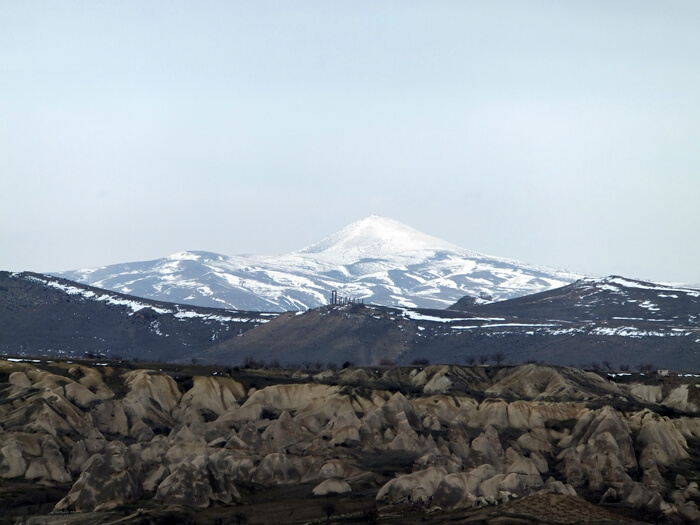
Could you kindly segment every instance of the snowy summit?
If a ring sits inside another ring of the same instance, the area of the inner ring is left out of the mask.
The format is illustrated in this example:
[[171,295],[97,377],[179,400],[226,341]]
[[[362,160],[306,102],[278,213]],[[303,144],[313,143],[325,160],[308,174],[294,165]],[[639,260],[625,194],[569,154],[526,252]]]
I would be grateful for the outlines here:
[[455,245],[424,233],[394,220],[376,215],[372,215],[364,219],[354,222],[337,232],[314,244],[294,253],[303,254],[310,254],[323,259],[347,262],[364,258],[381,258],[390,255],[403,255],[408,252],[421,251],[457,251],[462,250]]
[[141,297],[202,306],[259,311],[305,310],[327,304],[333,289],[341,296],[379,305],[444,309],[465,296],[484,297],[501,300],[548,290],[574,282],[583,275],[472,252],[391,219],[374,215],[353,223],[320,241],[300,250],[280,256],[229,256],[206,252],[184,252],[153,261],[135,262],[55,274],[61,277],[102,288]]

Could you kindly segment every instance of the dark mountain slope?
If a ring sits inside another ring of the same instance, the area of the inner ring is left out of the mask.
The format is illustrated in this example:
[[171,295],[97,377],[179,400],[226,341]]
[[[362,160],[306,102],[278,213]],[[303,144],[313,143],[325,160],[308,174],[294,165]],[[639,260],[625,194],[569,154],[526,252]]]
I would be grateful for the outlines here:
[[202,355],[204,359],[216,362],[240,363],[248,356],[265,359],[279,359],[282,363],[321,362],[350,360],[360,364],[376,364],[385,358],[404,364],[420,358],[443,363],[461,363],[496,356],[511,363],[535,361],[564,365],[588,365],[592,363],[635,366],[647,364],[679,370],[700,370],[700,291],[677,289],[615,277],[605,279],[581,281],[559,289],[497,303],[470,306],[468,311],[388,308],[358,305],[325,307],[294,315],[287,314],[266,325],[235,339],[224,342]]
[[682,324],[695,321],[700,314],[700,291],[686,288],[673,288],[668,286],[623,278],[618,276],[612,276],[602,279],[584,279],[563,287],[510,300],[487,304],[469,304],[468,300],[458,302],[449,309],[472,312],[486,315],[513,316],[535,320],[557,319],[578,322],[585,320],[599,321],[606,320],[646,320],[652,322],[674,320]]
[[186,359],[221,340],[226,340],[267,321],[276,314],[237,312],[209,308],[185,306],[143,299],[107,291],[40,274],[0,272],[0,351],[12,355],[49,355],[82,356],[87,353],[150,360],[170,361]]
[[229,311],[144,300],[38,274],[0,272],[0,351],[10,355],[82,356],[89,354],[174,362],[199,358],[204,362],[235,365],[243,363],[248,357],[287,364],[353,362],[358,365],[377,364],[387,359],[403,365],[419,359],[437,363],[468,363],[485,359],[513,364],[532,361],[564,365],[588,365],[592,363],[635,366],[648,363],[675,370],[700,370],[700,291],[671,288],[614,277],[600,280],[588,280],[540,294],[486,305],[472,305],[468,311],[391,308],[358,304],[336,305],[285,314]]

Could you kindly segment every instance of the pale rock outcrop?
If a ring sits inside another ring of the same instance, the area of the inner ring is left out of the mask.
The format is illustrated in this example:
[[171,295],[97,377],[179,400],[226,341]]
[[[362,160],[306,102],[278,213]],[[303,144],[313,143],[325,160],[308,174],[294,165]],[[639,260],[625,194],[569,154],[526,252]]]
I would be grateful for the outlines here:
[[[491,504],[495,504],[505,496],[501,487],[508,475],[500,473],[483,481],[479,485],[478,495]],[[517,475],[512,474],[508,476],[508,480],[506,483],[509,488],[508,494],[513,493],[510,491],[522,492]]]
[[160,435],[161,436],[156,436],[148,442],[138,443],[132,445],[128,448],[138,459],[139,462],[146,465],[152,464],[156,464],[160,465],[164,460],[168,452],[172,447],[172,442],[168,437]]
[[427,503],[433,495],[435,491],[447,473],[444,468],[440,467],[430,468],[410,474],[401,475],[387,482],[379,491],[376,497],[376,501],[382,501],[390,504],[407,503]]
[[230,503],[241,498],[232,478],[225,469],[214,468],[208,456],[197,456],[191,461],[181,463],[174,468],[171,474],[164,478],[156,490],[155,499],[167,504],[182,505],[198,508],[206,508],[213,502]]
[[197,422],[202,422],[207,419],[216,419],[229,409],[238,405],[236,401],[245,395],[245,390],[240,383],[229,378],[213,376],[209,377],[201,376],[194,376],[193,381],[193,387],[182,396],[178,407],[173,415],[178,421]]
[[129,432],[129,436],[139,443],[149,442],[156,436],[153,430],[144,421],[138,420],[133,422],[133,424]]
[[71,382],[64,385],[65,396],[67,399],[81,408],[86,408],[102,400],[101,397],[91,391],[86,387],[79,383]]
[[458,418],[464,419],[475,412],[478,406],[477,400],[467,397],[440,395],[434,395],[426,397],[422,397],[412,400],[411,402],[421,419],[428,417],[436,417],[442,426],[447,426]]
[[468,472],[449,474],[445,475],[434,492],[431,505],[444,509],[450,509],[474,506],[479,503],[480,493],[480,487],[483,482],[499,475],[492,465],[482,465]]
[[518,487],[518,491],[508,485],[500,489],[519,494],[524,490],[537,489],[542,487],[543,483],[539,470],[533,460],[529,458],[523,458],[509,466],[506,472],[507,475],[516,474],[518,482],[513,485]]
[[353,403],[346,395],[335,395],[319,404],[315,404],[297,412],[294,419],[307,426],[310,430],[314,427],[323,428],[332,420],[342,414],[351,412],[354,413],[359,410],[362,411],[375,409],[377,407],[370,403],[364,407],[360,407],[357,403]]
[[650,467],[643,470],[642,483],[648,487],[654,489],[661,489],[665,488],[667,484],[666,481],[660,473],[656,464],[655,464]]
[[490,394],[509,394],[534,400],[549,399],[559,400],[564,397],[571,399],[588,399],[595,396],[590,392],[605,391],[616,394],[622,393],[619,387],[594,373],[572,368],[559,369],[533,364],[527,364],[510,369],[510,368],[503,369],[496,377],[497,382],[485,391]]
[[692,501],[677,506],[677,510],[679,515],[683,517],[687,522],[691,523],[696,524],[700,523],[700,511],[696,502]]
[[125,411],[133,421],[138,419],[151,424],[166,428],[172,428],[176,423],[172,416],[172,412],[178,405],[182,396],[174,380],[169,376],[142,370],[135,370],[124,375],[124,383],[128,391],[122,402]]
[[668,466],[679,460],[689,458],[686,440],[670,419],[661,416],[651,411],[646,410],[635,415],[631,420],[636,420],[634,425],[640,427],[635,444],[640,453],[639,464],[642,468],[649,468],[653,465]]
[[264,457],[252,477],[253,482],[263,485],[282,485],[298,483],[301,477],[299,472],[294,464],[286,454],[278,453],[272,453]]
[[468,432],[460,422],[455,420],[455,421],[450,422],[448,430],[449,451],[462,460],[467,460],[471,453],[470,444],[470,440]]
[[259,405],[265,408],[273,408],[280,411],[284,410],[295,411],[307,409],[313,406],[317,406],[322,405],[325,401],[338,393],[341,387],[319,384],[310,383],[304,384],[273,385],[254,392],[241,407],[245,408],[251,405]]
[[477,411],[466,422],[467,426],[471,428],[476,428],[483,429],[487,427],[493,427],[497,429],[503,429],[511,427],[508,417],[508,403],[499,399],[487,399],[480,404]]
[[519,448],[525,452],[533,452],[550,454],[553,450],[553,444],[549,441],[547,432],[543,429],[536,429],[524,433],[518,438],[516,442]]
[[115,394],[109,386],[103,381],[103,377],[102,373],[107,374],[112,375],[114,372],[111,367],[103,367],[101,372],[97,369],[92,367],[74,364],[68,367],[68,373],[72,376],[82,376],[77,380],[80,384],[88,389],[102,400],[114,399]]
[[671,391],[668,395],[662,402],[663,404],[680,410],[689,411],[696,411],[700,410],[697,404],[689,401],[689,384],[685,384],[679,386]]
[[[25,479],[49,482],[70,483],[72,480],[71,476],[66,469],[65,461],[57,443],[53,437],[47,436],[41,440],[40,450],[40,454],[34,454],[24,475]],[[28,451],[24,448],[25,456]]]
[[696,438],[700,438],[700,417],[695,418],[685,417],[681,417],[672,421],[676,427],[686,439],[695,437]]
[[326,461],[320,466],[318,474],[319,478],[324,479],[343,479],[347,481],[353,481],[359,479],[368,475],[369,473],[356,467],[341,459],[333,459]]
[[556,480],[552,477],[549,477],[545,483],[545,489],[557,494],[577,496],[576,490],[569,484],[565,484],[561,481]]
[[94,455],[104,453],[105,447],[107,443],[106,440],[90,439],[81,439],[72,445],[69,455],[67,467],[73,475],[79,474],[83,469],[84,464]]
[[590,438],[581,454],[581,463],[587,475],[588,485],[591,489],[596,490],[610,483],[629,483],[631,479],[627,472],[627,466],[623,463],[621,451],[616,440],[612,434],[606,431],[598,434]]
[[262,416],[264,408],[261,403],[256,402],[254,403],[247,403],[243,406],[234,406],[228,409],[225,413],[218,417],[216,421],[210,424],[216,429],[223,432],[232,428],[238,428],[243,424],[247,422],[251,422],[259,421]]
[[87,461],[80,476],[71,489],[67,496],[58,502],[55,507],[54,511],[65,511],[69,510],[78,511],[111,508],[119,504],[136,500],[141,494],[141,488],[138,482],[138,474],[140,470],[127,452],[127,447],[120,442],[111,442],[106,446],[104,454],[96,454]]
[[207,445],[203,437],[194,432],[190,425],[178,425],[173,428],[168,436],[172,443],[182,443],[195,444],[201,446]]
[[357,446],[361,441],[360,430],[362,423],[357,417],[354,410],[348,405],[346,410],[338,414],[329,421],[325,428],[332,438],[329,444],[331,446]]
[[352,491],[351,486],[346,481],[337,479],[326,479],[314,488],[312,492],[314,496],[325,496],[333,494],[344,494]]
[[418,435],[412,427],[405,412],[399,412],[394,419],[394,430],[393,434],[395,437],[388,442],[386,446],[388,450],[400,450],[418,452],[422,449],[422,444]]
[[536,451],[531,451],[529,457],[533,462],[540,474],[545,474],[549,472],[549,465],[547,459],[540,453]]
[[302,425],[293,419],[287,410],[284,410],[277,420],[272,421],[262,433],[261,437],[266,450],[282,452],[288,448],[298,443],[310,441],[313,437],[311,433],[302,429]]
[[83,411],[74,405],[58,392],[50,389],[44,389],[37,398],[30,400],[32,404],[36,403],[39,407],[25,428],[30,431],[57,436],[67,436],[73,439],[86,438],[103,438],[102,434],[93,426],[91,415]]
[[9,374],[8,382],[11,386],[10,397],[14,397],[19,393],[31,387],[32,386],[32,382],[23,371],[15,371]]
[[428,394],[444,393],[450,390],[453,381],[450,378],[450,371],[449,367],[445,366],[438,369],[426,383],[424,384],[423,391]]
[[414,462],[413,471],[417,471],[435,467],[441,467],[449,474],[458,473],[463,471],[464,465],[463,461],[459,458],[453,455],[449,455],[440,453],[425,453]]
[[429,376],[427,369],[417,370],[419,369],[413,369],[409,374],[410,383],[414,386],[418,387],[423,386],[428,382]]
[[110,400],[99,404],[92,411],[93,424],[105,435],[117,435],[125,437],[129,435],[129,425],[127,416],[122,405],[121,401],[114,401]]
[[24,475],[28,467],[27,463],[23,456],[23,450],[19,443],[14,439],[10,438],[9,440],[0,443],[0,477],[6,479],[19,477]]
[[649,403],[659,403],[663,398],[662,389],[660,385],[647,385],[636,383],[635,384],[623,385],[622,388],[631,395],[640,400]]
[[150,493],[155,492],[158,487],[170,474],[169,468],[163,465],[160,465],[153,470],[148,473],[142,483],[143,491],[150,492]]
[[476,465],[487,464],[492,465],[498,471],[503,470],[504,451],[498,433],[494,427],[488,426],[485,431],[473,440],[471,444],[471,451],[470,458]]
[[620,463],[626,468],[637,468],[637,462],[633,442],[631,436],[631,429],[627,422],[621,417],[619,413],[610,407],[606,406],[600,410],[587,412],[582,415],[571,434],[559,442],[559,447],[563,448],[574,447],[581,445],[589,446],[594,444],[598,436],[604,433],[609,434],[610,438],[605,438],[603,442],[614,442]]
[[398,424],[396,420],[400,417],[402,423],[407,422],[410,427],[414,429],[422,429],[422,419],[408,399],[399,392],[396,392],[381,408],[381,412],[386,422],[395,426]]

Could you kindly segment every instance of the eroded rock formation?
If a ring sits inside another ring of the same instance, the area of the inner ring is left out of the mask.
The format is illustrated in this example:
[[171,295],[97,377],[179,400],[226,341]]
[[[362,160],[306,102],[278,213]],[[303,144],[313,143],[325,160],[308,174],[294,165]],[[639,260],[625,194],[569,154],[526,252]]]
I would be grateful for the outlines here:
[[[579,495],[651,509],[689,521],[698,520],[698,482],[674,475],[674,467],[692,465],[691,444],[700,442],[700,418],[689,412],[678,418],[658,414],[650,404],[663,398],[652,388],[620,386],[597,375],[578,371],[531,365],[502,369],[490,379],[481,371],[447,366],[404,369],[327,371],[317,377],[281,376],[276,383],[259,389],[220,375],[196,376],[185,382],[162,372],[54,363],[50,366],[0,361],[0,372],[6,377],[0,407],[0,477],[70,487],[55,507],[56,511],[99,511],[141,499],[193,508],[245,504],[242,488],[309,484],[309,493],[318,496],[349,493],[358,484],[374,486],[379,505],[412,505],[445,510],[500,504],[544,490],[567,496]],[[408,458],[407,468],[389,477],[371,459],[384,456]]]

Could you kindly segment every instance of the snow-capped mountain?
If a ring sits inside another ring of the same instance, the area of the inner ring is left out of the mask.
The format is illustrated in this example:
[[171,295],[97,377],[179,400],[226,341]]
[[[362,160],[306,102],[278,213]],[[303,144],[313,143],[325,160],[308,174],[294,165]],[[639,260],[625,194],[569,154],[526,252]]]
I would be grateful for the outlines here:
[[371,216],[353,223],[317,243],[297,251],[279,256],[228,256],[206,252],[185,252],[152,261],[117,264],[99,268],[58,273],[54,275],[105,289],[142,297],[196,305],[243,310],[270,311],[304,310],[327,304],[334,289],[340,297],[379,305],[444,309],[466,295],[502,300],[563,286],[584,276],[579,274],[481,254],[464,249],[388,218]]

